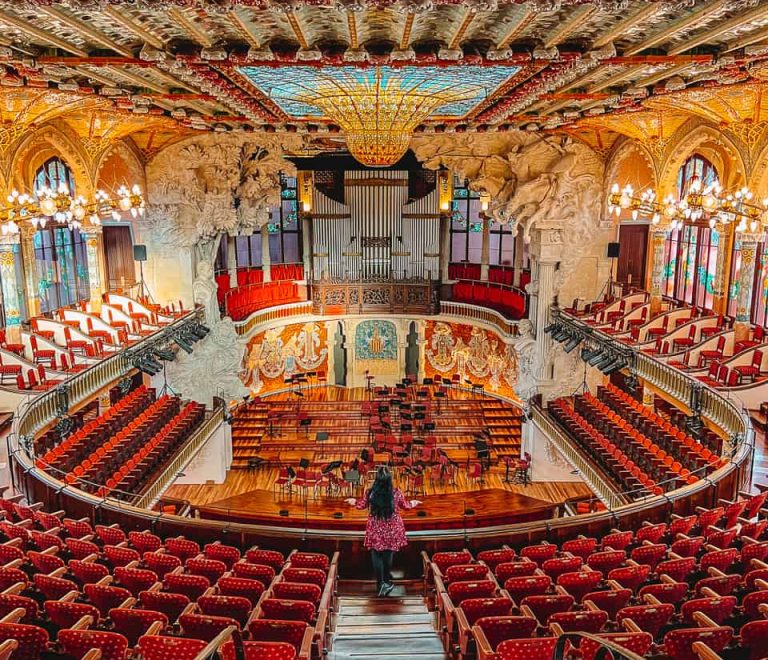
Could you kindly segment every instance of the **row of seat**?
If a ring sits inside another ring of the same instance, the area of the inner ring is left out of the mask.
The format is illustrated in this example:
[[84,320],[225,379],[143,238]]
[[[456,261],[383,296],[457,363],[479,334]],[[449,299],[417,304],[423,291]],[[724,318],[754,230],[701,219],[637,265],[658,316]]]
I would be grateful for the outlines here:
[[125,532],[117,526],[92,525],[87,519],[75,520],[64,517],[64,512],[45,513],[40,504],[24,505],[17,496],[0,500],[5,519],[0,524],[0,643],[11,639],[16,646],[13,658],[39,658],[52,652],[79,659],[95,648],[108,660],[125,660],[138,651],[145,660],[175,656],[181,659],[199,657],[208,645],[226,659],[236,657],[232,639],[243,644],[246,660],[321,658],[326,653],[334,623],[338,556],[293,551],[287,558],[282,553],[254,547],[246,551],[218,542],[203,546],[185,537],[162,539],[148,532]]
[[230,290],[225,297],[226,314],[236,321],[243,320],[255,311],[265,308],[300,301],[298,286],[294,281],[278,281],[252,285],[237,289]]
[[160,472],[175,454],[177,450],[202,422],[205,416],[205,405],[193,401],[186,404],[175,418],[171,419],[155,436],[138,450],[105,481],[103,486],[96,491],[99,496],[115,495],[118,499],[127,497],[136,492],[142,482],[146,481],[147,476]]
[[155,390],[141,385],[124,396],[99,416],[84,423],[81,427],[74,430],[66,439],[62,440],[57,429],[51,429],[38,438],[35,443],[36,453],[42,454],[39,467],[53,465],[63,470],[70,471],[87,456],[104,443],[105,439],[109,439],[135,419],[141,411],[147,408],[155,398]]
[[660,494],[664,491],[649,474],[638,465],[625,453],[624,449],[613,442],[593,426],[575,410],[571,401],[564,399],[558,399],[549,403],[548,410],[556,420],[607,475],[624,491],[633,493],[637,497],[647,493]]
[[[474,263],[453,263],[449,265],[449,280],[472,280],[479,281],[481,278],[481,265]],[[509,286],[514,286],[515,270],[517,269],[506,267],[490,266],[488,269],[488,281]],[[520,270],[518,287],[523,290],[530,281],[530,270],[524,269]]]
[[[676,450],[682,445],[697,444],[715,454],[720,455],[724,443],[722,437],[709,429],[702,429],[695,441],[685,428],[688,416],[674,408],[669,408],[668,419],[658,413],[649,406],[643,404],[627,392],[610,383],[598,387],[598,398],[605,403],[658,444],[668,451]],[[706,460],[712,456],[697,448]]]
[[[683,660],[710,658],[731,643],[735,657],[764,658],[768,652],[768,538],[765,504],[767,492],[752,496],[743,493],[740,499],[685,517],[673,516],[669,523],[645,523],[637,530],[614,530],[600,538],[578,536],[559,545],[545,542],[516,549],[507,546],[473,553],[467,550],[422,554],[425,596],[434,612],[449,657],[509,660],[551,657],[559,635],[565,632],[589,632],[640,655]],[[601,645],[585,638],[571,650],[586,660],[594,659]]]
[[[285,281],[300,281],[304,279],[304,268],[303,264],[274,264],[270,266],[270,278],[272,282]],[[264,273],[262,268],[239,268],[237,271],[237,287],[242,287],[255,284],[261,284],[264,280]],[[218,287],[217,294],[219,303],[223,302],[226,295],[232,288],[230,282],[230,277],[229,273],[225,272],[216,276],[216,280]]]
[[477,305],[492,307],[503,313],[507,318],[516,319],[524,318],[526,311],[527,297],[521,290],[496,283],[488,282],[457,281],[452,288],[452,299],[459,302],[464,302]]

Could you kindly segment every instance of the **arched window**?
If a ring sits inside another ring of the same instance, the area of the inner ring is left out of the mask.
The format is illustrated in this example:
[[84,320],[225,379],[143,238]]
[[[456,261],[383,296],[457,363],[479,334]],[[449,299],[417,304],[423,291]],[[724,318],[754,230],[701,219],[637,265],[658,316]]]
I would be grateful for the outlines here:
[[74,179],[70,167],[61,159],[57,157],[52,157],[43,164],[37,171],[35,175],[34,188],[36,192],[46,187],[57,191],[62,183],[70,194],[74,194],[75,190]]
[[698,178],[701,182],[703,187],[713,184],[718,178],[718,174],[713,164],[703,156],[699,154],[693,154],[687,159],[678,172],[677,184],[678,195],[680,199],[686,195],[690,184],[694,178]]
[[[47,226],[38,230],[33,239],[40,309],[41,313],[50,313],[61,307],[75,304],[79,301],[90,299],[90,292],[86,240],[79,230],[60,225],[51,221]],[[69,194],[75,194],[75,184],[73,174],[66,162],[56,156],[48,160],[35,172],[34,187],[36,193],[45,187],[56,190],[63,184]]]
[[[677,300],[708,309],[712,308],[714,301],[718,254],[720,247],[720,237],[718,232],[703,223],[686,225],[668,233],[665,248],[665,281],[663,289],[664,294]],[[692,154],[679,169],[677,180],[677,189],[679,198],[683,198],[687,193],[692,180],[698,179],[704,188],[717,181],[718,174],[711,162],[699,154]]]

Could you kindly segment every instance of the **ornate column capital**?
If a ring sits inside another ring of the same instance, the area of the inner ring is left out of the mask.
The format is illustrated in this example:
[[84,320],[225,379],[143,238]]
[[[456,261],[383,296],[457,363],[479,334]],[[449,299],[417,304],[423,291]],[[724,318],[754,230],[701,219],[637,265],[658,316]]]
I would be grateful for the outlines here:
[[564,233],[560,223],[554,224],[547,223],[547,226],[537,226],[533,233],[533,238],[530,248],[530,255],[541,264],[553,264],[561,260],[563,255],[564,239]]

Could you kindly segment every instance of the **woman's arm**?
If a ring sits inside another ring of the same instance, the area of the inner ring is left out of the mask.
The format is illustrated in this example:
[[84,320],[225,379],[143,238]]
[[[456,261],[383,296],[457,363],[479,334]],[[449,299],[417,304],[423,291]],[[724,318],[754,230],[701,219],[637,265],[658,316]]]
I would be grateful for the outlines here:
[[361,510],[368,508],[369,504],[369,491],[366,491],[363,498],[357,499],[353,498],[349,498],[345,501],[355,508]]
[[394,501],[396,509],[411,509],[422,503],[417,500],[406,500],[402,492],[398,488],[394,494]]

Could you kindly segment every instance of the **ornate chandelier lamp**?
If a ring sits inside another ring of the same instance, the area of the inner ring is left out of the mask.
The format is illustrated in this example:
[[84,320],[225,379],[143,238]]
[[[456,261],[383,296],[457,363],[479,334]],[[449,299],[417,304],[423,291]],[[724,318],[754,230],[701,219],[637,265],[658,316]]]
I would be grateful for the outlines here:
[[410,79],[382,67],[377,67],[372,71],[338,71],[332,76],[319,70],[316,83],[312,88],[305,88],[296,100],[317,107],[329,118],[340,126],[345,134],[348,148],[357,161],[371,167],[386,167],[394,164],[406,153],[413,132],[420,123],[443,106],[477,97],[477,86],[470,84],[452,86],[436,85],[427,78]]
[[755,201],[753,193],[745,187],[731,193],[725,192],[717,181],[704,187],[698,177],[693,177],[684,196],[677,200],[670,194],[661,201],[657,200],[654,190],[647,190],[638,194],[629,183],[622,188],[618,183],[613,183],[608,201],[608,211],[618,217],[623,210],[631,210],[633,221],[642,215],[651,218],[651,224],[663,230],[681,228],[687,223],[693,223],[703,219],[708,221],[710,228],[725,227],[733,223],[737,232],[744,233],[758,233],[764,231],[768,224],[768,198],[759,203]]
[[22,225],[28,221],[35,229],[44,228],[50,220],[67,226],[71,229],[79,229],[86,221],[92,226],[100,226],[103,217],[111,217],[116,220],[120,220],[123,213],[129,213],[135,218],[145,213],[145,202],[139,185],[120,187],[115,195],[111,196],[101,189],[97,191],[93,200],[89,202],[81,196],[74,197],[63,183],[56,189],[45,187],[38,190],[35,196],[13,190],[7,197],[8,206],[0,209],[0,232],[4,235],[18,234]]

